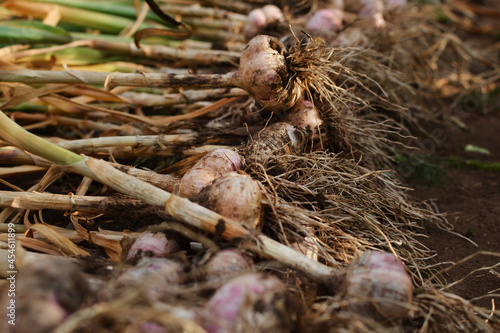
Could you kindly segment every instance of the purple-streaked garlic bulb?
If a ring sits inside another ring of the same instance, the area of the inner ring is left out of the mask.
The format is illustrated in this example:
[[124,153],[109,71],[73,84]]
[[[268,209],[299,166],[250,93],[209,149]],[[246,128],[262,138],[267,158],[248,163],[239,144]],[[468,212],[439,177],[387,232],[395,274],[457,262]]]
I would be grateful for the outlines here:
[[244,254],[239,249],[224,249],[214,254],[205,265],[204,274],[205,272],[205,279],[210,282],[213,281],[217,281],[226,280],[242,274],[251,271],[253,264],[252,260]]
[[212,183],[217,178],[232,171],[236,171],[242,168],[242,160],[238,153],[230,149],[217,149],[202,157],[191,169],[186,172],[180,181],[177,190],[180,196],[189,198],[199,193],[201,189]]
[[294,126],[303,128],[313,133],[314,134],[322,123],[322,121],[318,112],[314,105],[310,102],[304,100],[299,102],[288,112],[286,116],[285,121]]
[[264,27],[270,23],[283,20],[283,13],[280,8],[274,5],[268,4],[261,8],[257,8],[251,11],[248,15],[248,20],[244,28],[244,33],[246,40],[249,40],[257,35],[261,30]]
[[49,333],[57,327],[72,313],[79,309],[88,295],[88,289],[86,280],[76,264],[64,258],[54,256],[40,259],[23,266],[16,277],[15,285],[15,298],[5,299],[9,303],[1,307],[7,310],[7,315],[2,321],[8,320],[10,302],[15,301],[15,325],[8,325],[5,332],[20,333],[30,332],[37,333]]
[[377,319],[383,318],[384,319],[395,320],[404,318],[409,314],[413,291],[413,287],[411,279],[401,261],[391,253],[368,251],[362,255],[359,259],[351,264],[347,269],[345,284],[345,298],[349,303],[349,308],[359,314]]
[[292,318],[293,314],[286,293],[286,287],[278,278],[257,273],[251,273],[242,275],[231,280],[217,290],[204,307],[204,327],[208,333],[263,332],[290,332],[293,322]]
[[155,258],[143,257],[136,265],[128,268],[120,274],[116,280],[119,291],[124,288],[134,288],[132,289],[142,288],[148,297],[154,299],[168,292],[174,286],[182,282],[184,276],[182,266],[176,262],[163,258]]
[[244,151],[245,158],[248,164],[256,163],[266,165],[271,158],[281,155],[297,154],[301,152],[307,140],[304,130],[285,122],[278,122],[268,126],[261,131],[253,135],[252,138],[248,141],[247,146]]
[[210,185],[201,190],[197,196],[192,198],[192,200],[207,208],[235,221],[237,221],[251,229],[259,229],[262,210],[262,194],[257,182],[248,175],[242,173],[232,172],[218,178]]
[[132,242],[129,248],[123,248],[126,253],[126,260],[136,257],[140,256],[155,257],[167,257],[176,252],[180,251],[180,245],[175,239],[171,238],[167,238],[165,234],[161,232],[153,233],[149,232],[145,232],[136,237],[130,241]]
[[314,13],[308,20],[306,24],[306,31],[312,35],[317,35],[327,37],[334,35],[338,31],[343,27],[344,12],[340,9],[334,8],[329,9],[322,9]]
[[299,100],[303,99],[304,92],[302,87],[291,78],[285,59],[284,52],[284,46],[275,38],[264,35],[259,35],[250,40],[242,53],[240,60],[240,66],[239,70],[235,72],[232,79],[235,85],[247,91],[256,101],[261,106],[265,109],[277,112],[283,112],[294,106]]

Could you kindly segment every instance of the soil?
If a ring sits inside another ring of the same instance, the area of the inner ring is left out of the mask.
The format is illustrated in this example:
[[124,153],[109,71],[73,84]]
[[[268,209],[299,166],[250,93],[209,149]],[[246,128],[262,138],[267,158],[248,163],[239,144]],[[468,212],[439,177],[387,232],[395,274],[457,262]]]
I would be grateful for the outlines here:
[[[446,279],[448,283],[461,280],[476,269],[483,268],[483,270],[476,272],[450,288],[452,292],[469,300],[474,300],[473,304],[491,308],[494,300],[497,308],[500,303],[500,266],[488,270],[484,268],[500,263],[500,171],[478,170],[469,166],[446,162],[445,167],[446,173],[436,185],[424,185],[411,180],[409,185],[414,188],[413,196],[420,200],[432,200],[453,226],[453,234],[428,223],[425,227],[426,238],[419,239],[427,246],[436,252],[436,262],[457,262],[466,257],[475,254],[475,256],[464,262],[456,265],[448,272]],[[429,141],[424,145],[429,149],[428,153],[442,161],[449,161],[452,156],[455,161],[457,157],[463,160],[478,160],[489,163],[500,163],[500,114],[497,112],[484,115],[471,114],[463,119],[468,129],[464,130],[457,127],[444,130],[438,127],[433,133],[440,133],[442,140],[435,140],[434,145]],[[469,144],[485,148],[490,151],[490,155],[473,152],[465,152],[464,147]],[[497,256],[481,254],[481,251],[498,252]],[[491,292],[497,296],[484,296]]]

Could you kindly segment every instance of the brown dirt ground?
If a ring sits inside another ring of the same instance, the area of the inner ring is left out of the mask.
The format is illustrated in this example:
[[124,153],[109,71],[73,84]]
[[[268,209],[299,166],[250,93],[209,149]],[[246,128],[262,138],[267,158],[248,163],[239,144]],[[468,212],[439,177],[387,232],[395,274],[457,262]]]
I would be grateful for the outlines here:
[[[431,225],[426,225],[425,234],[429,237],[420,239],[428,247],[436,251],[436,261],[441,262],[454,262],[480,251],[500,252],[500,172],[484,171],[465,166],[460,167],[446,164],[447,173],[438,185],[424,185],[413,182],[409,183],[414,189],[412,195],[421,200],[434,200],[440,212],[444,213],[448,220],[454,227],[454,232],[467,237],[478,246],[465,239]],[[435,140],[435,145],[427,144],[428,152],[437,157],[457,156],[466,159],[474,159],[486,162],[500,162],[500,114],[497,112],[484,115],[471,114],[463,119],[469,130],[465,131],[457,128],[442,129],[438,127],[435,132],[440,134],[440,140]],[[496,297],[485,297],[472,303],[490,308],[494,300],[497,310],[500,304],[500,266],[491,270],[484,270],[473,274],[468,278],[452,287],[451,291],[469,300],[485,295],[495,290]],[[458,265],[448,272],[446,279],[448,283],[459,280],[476,269],[500,263],[500,256],[479,255],[463,263]],[[463,151],[467,143],[486,148],[490,151],[490,155]]]

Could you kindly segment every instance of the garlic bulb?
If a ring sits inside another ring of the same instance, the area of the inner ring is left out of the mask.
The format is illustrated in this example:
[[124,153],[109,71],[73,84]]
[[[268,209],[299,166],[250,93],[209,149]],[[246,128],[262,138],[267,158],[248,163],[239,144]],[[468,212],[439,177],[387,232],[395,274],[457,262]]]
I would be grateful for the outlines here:
[[413,291],[413,287],[411,279],[401,261],[391,253],[369,251],[365,253],[355,262],[350,265],[347,269],[345,284],[345,299],[349,301],[349,308],[359,314],[377,319],[382,318],[393,320],[403,318],[409,314]]
[[384,8],[384,4],[382,0],[362,0],[362,7],[359,13],[359,17],[366,19],[366,21],[371,23],[375,28],[381,28],[385,26],[385,20],[383,16]]
[[205,265],[205,277],[207,281],[214,281],[227,280],[243,273],[248,272],[252,269],[252,260],[246,256],[238,249],[224,249],[214,254]]
[[244,28],[244,33],[246,40],[249,40],[257,35],[261,30],[264,27],[270,23],[277,21],[283,20],[283,13],[280,8],[272,4],[268,4],[261,8],[257,8],[251,11],[248,15],[248,20]]
[[242,53],[240,60],[240,67],[236,75],[233,79],[235,85],[244,89],[265,109],[277,112],[283,112],[294,106],[299,100],[303,99],[304,92],[300,84],[294,81],[290,74],[286,64],[284,53],[284,46],[275,38],[264,35],[259,35],[250,40]]
[[116,282],[116,291],[119,292],[126,286],[134,289],[141,288],[143,289],[148,297],[152,299],[157,298],[171,290],[172,286],[182,282],[184,276],[182,266],[174,261],[163,258],[155,258],[143,257],[136,265],[128,268],[117,277]]
[[262,209],[262,194],[258,185],[249,175],[232,172],[216,179],[211,185],[206,187],[195,197],[192,200],[197,203],[228,218],[235,220],[252,229],[257,229],[260,225],[260,220]]
[[242,165],[242,160],[238,153],[230,149],[217,149],[202,157],[191,169],[187,171],[179,182],[177,190],[180,196],[189,198],[199,193],[201,189],[210,184],[217,178],[232,171],[236,171],[240,169]]
[[172,254],[180,250],[180,245],[175,240],[171,238],[167,238],[164,233],[159,232],[155,233],[146,232],[141,234],[134,239],[130,240],[132,243],[128,249],[124,246],[123,252],[126,252],[126,260],[139,256],[160,257],[167,257]]
[[285,120],[287,122],[294,126],[300,127],[305,129],[313,133],[317,130],[322,123],[322,121],[317,110],[313,104],[308,101],[304,100],[297,103],[287,114]]
[[66,258],[51,256],[46,256],[23,266],[16,277],[15,298],[4,298],[3,309],[7,309],[11,303],[4,303],[15,301],[15,325],[7,325],[5,332],[20,332],[47,333],[52,331],[57,327],[72,313],[79,309],[88,295],[88,285],[78,266]]
[[250,273],[238,277],[231,280],[219,289],[216,292],[206,304],[204,308],[204,327],[208,333],[269,332],[291,332],[293,312],[286,295],[286,287],[278,278],[257,273]]
[[330,45],[333,47],[350,47],[354,46],[360,48],[365,48],[369,45],[370,41],[366,35],[360,27],[353,26],[344,30],[340,33],[331,41]]
[[306,24],[306,28],[308,33],[312,35],[316,35],[323,36],[327,38],[333,35],[343,27],[344,12],[340,9],[333,8],[331,9],[322,9],[314,13],[309,19]]

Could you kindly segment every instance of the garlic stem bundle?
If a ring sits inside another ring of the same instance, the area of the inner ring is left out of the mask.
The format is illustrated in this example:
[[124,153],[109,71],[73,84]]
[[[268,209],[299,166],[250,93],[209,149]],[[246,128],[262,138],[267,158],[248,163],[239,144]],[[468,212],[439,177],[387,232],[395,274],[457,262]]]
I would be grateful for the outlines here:
[[23,82],[27,84],[34,84],[57,83],[103,85],[108,89],[121,86],[166,87],[177,88],[181,87],[200,88],[240,87],[245,90],[264,108],[279,112],[285,111],[292,107],[296,102],[303,98],[303,88],[293,80],[285,60],[283,45],[275,38],[263,35],[259,35],[249,41],[242,53],[240,60],[240,68],[235,71],[223,74],[200,74],[196,75],[186,74],[137,73],[108,73],[84,71],[68,71],[0,70],[0,82]]
[[[59,163],[68,170],[96,180],[119,192],[127,194],[159,208],[172,217],[180,221],[218,236],[230,241],[244,240],[240,246],[265,258],[270,258],[278,261],[290,268],[298,270],[313,280],[323,285],[335,289],[340,281],[345,279],[345,271],[332,268],[311,259],[301,253],[257,232],[249,230],[233,219],[228,218],[192,202],[187,199],[179,197],[118,170],[109,163],[89,157],[81,156],[65,150],[29,133],[0,112],[0,119],[1,137],[24,148],[29,152],[38,154]],[[294,126],[285,123],[281,123],[284,129],[283,134],[293,134]],[[54,153],[51,149],[55,147],[62,150],[62,156]],[[281,145],[278,149],[291,149]],[[292,142],[290,137],[287,144]],[[403,291],[401,295],[407,295]]]

